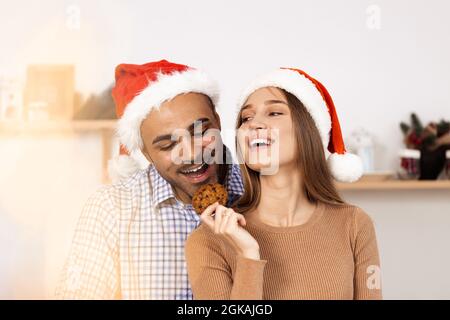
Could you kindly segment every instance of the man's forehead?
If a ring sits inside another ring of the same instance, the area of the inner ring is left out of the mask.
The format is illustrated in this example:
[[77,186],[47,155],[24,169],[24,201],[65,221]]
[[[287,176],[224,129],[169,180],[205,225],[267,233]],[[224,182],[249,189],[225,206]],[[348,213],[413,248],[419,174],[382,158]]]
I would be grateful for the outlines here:
[[212,107],[207,100],[202,103],[189,103],[183,104],[181,99],[178,99],[177,103],[173,103],[173,101],[169,101],[168,103],[164,103],[157,109],[152,110],[142,124],[142,128],[149,131],[154,135],[169,134],[178,129],[188,129],[191,125],[202,118],[201,122],[214,121],[214,115]]
[[[200,119],[207,119],[211,121],[213,117],[212,111],[207,109],[201,108],[195,108],[186,112],[183,112],[167,108],[162,106],[159,110],[153,110],[146,120],[153,125],[151,127],[161,127],[166,130],[183,128],[184,129],[190,126],[191,124]],[[186,106],[181,106],[176,109],[187,108]]]

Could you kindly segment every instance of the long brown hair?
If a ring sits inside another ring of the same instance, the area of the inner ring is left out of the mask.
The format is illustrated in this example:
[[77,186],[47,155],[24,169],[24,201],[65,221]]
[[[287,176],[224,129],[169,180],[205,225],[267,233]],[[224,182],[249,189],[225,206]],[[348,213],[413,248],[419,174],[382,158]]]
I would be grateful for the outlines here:
[[[278,88],[284,95],[288,103],[295,132],[295,136],[297,144],[298,164],[301,176],[303,179],[304,190],[309,201],[312,202],[320,201],[331,205],[342,206],[347,204],[340,196],[336,188],[325,158],[323,144],[318,130],[313,119],[301,101],[294,95],[282,89]],[[245,164],[241,150],[236,139],[236,149],[239,161],[244,184],[244,193],[234,205],[237,211],[244,213],[254,210],[258,206],[261,196],[260,173],[251,169]],[[242,124],[241,115],[241,110],[237,116],[236,129],[237,131]]]

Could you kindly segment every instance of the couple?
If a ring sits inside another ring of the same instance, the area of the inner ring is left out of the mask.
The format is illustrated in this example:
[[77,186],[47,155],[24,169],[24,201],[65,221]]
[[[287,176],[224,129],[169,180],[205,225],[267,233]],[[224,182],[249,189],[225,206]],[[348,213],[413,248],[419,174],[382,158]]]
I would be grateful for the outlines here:
[[[242,94],[236,125],[236,149],[240,165],[229,163],[229,152],[218,136],[210,133],[221,129],[220,119],[215,109],[218,98],[217,86],[208,76],[197,69],[163,60],[142,65],[121,64],[116,69],[116,83],[113,92],[118,118],[118,136],[121,144],[119,156],[109,163],[114,184],[102,187],[90,197],[84,208],[76,230],[70,254],[63,271],[57,294],[61,298],[106,299],[381,299],[379,258],[374,227],[370,218],[362,209],[344,202],[336,191],[333,180],[352,182],[359,178],[363,169],[358,158],[346,152],[332,99],[322,84],[301,70],[281,68],[255,80]],[[202,185],[216,182],[223,184],[228,192],[228,203],[224,206],[215,203],[206,208],[200,215],[196,214],[191,203],[195,191]],[[131,156],[140,151],[151,164],[141,170]],[[206,149],[224,151],[213,153],[215,161],[197,161]],[[265,170],[272,167],[276,161],[276,170]],[[181,129],[187,134],[174,134]],[[173,161],[180,156],[183,161]]]

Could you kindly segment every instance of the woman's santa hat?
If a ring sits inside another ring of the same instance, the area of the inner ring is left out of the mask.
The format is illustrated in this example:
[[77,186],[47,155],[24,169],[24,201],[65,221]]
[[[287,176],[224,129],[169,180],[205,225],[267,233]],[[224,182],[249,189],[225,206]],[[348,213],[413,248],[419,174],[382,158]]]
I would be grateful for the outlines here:
[[211,98],[213,104],[216,105],[218,98],[218,89],[216,83],[201,71],[185,65],[172,63],[165,60],[140,65],[128,64],[121,64],[116,67],[115,76],[116,84],[112,91],[112,95],[115,103],[118,120],[117,134],[120,144],[119,155],[109,161],[108,169],[112,182],[117,182],[130,176],[139,169],[138,163],[131,155],[144,147],[140,132],[141,123],[147,117],[151,110],[159,108],[162,103],[175,97],[180,94],[192,92],[204,94]]
[[243,93],[239,102],[239,107],[243,106],[245,102],[252,93],[258,89],[265,87],[277,87],[283,89],[297,97],[303,104],[312,117],[320,133],[323,144],[328,150],[330,154],[327,160],[331,173],[336,180],[343,182],[353,182],[359,179],[363,172],[363,168],[361,160],[358,156],[347,152],[344,143],[338,118],[332,98],[324,86],[318,81],[301,70],[292,68],[280,68],[257,79],[250,84]]

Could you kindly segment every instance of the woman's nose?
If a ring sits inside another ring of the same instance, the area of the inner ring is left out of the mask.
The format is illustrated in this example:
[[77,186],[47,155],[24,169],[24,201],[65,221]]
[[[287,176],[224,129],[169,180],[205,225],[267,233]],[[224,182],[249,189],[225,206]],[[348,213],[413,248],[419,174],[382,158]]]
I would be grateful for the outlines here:
[[250,122],[249,127],[252,129],[263,129],[267,128],[267,126],[263,120],[255,117]]

